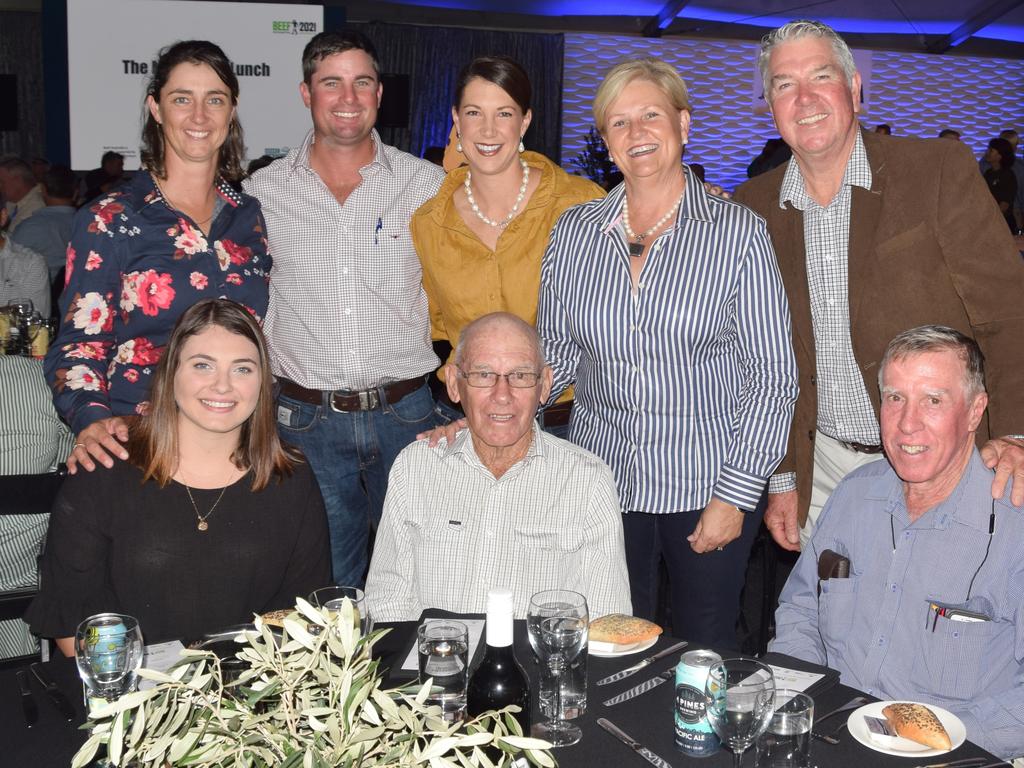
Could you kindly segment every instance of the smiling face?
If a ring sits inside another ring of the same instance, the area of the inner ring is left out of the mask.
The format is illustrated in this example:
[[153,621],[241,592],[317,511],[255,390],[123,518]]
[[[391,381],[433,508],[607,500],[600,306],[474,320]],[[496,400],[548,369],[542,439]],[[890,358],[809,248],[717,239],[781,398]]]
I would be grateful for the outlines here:
[[886,455],[896,473],[904,482],[907,494],[928,500],[930,507],[948,496],[956,486],[971,454],[975,433],[987,404],[987,395],[983,393],[971,396],[967,390],[964,364],[956,352],[948,349],[911,355],[887,362],[882,378],[880,424]]
[[166,147],[165,160],[171,168],[176,163],[216,163],[222,146],[228,134],[230,122],[235,112],[229,88],[208,65],[185,62],[174,67],[160,92],[159,103],[151,96],[147,97],[147,105],[154,119],[160,124]]
[[[532,441],[532,426],[539,404],[546,401],[550,391],[552,374],[550,368],[539,365],[538,352],[524,332],[507,323],[495,322],[476,331],[463,353],[459,367],[450,362],[446,367],[446,385],[451,399],[462,404],[477,453],[483,463],[493,470],[498,464],[505,468],[524,457]],[[499,377],[496,384],[489,388],[471,387],[458,368],[465,372],[488,371],[503,374],[517,371],[542,373],[536,385],[526,388],[512,388],[504,377]]]
[[855,72],[851,88],[828,39],[811,36],[805,36],[779,44],[772,50],[769,61],[769,102],[778,131],[798,159],[806,161],[821,157],[846,158],[852,150],[858,128],[856,115],[859,110],[860,76]]
[[518,145],[529,126],[532,116],[529,110],[524,115],[521,109],[504,89],[480,77],[475,77],[468,82],[463,91],[461,104],[452,110],[453,121],[460,134],[464,154],[473,173],[500,173],[516,162],[518,155]]
[[310,109],[317,141],[343,146],[357,146],[370,140],[371,131],[375,125],[382,95],[382,86],[375,71],[371,57],[363,50],[352,49],[327,56],[317,63],[308,83],[302,82],[300,89],[304,104]]
[[179,364],[174,377],[174,396],[179,409],[178,416],[178,432],[229,434],[238,434],[242,426],[254,411],[259,398],[261,382],[258,347],[247,338],[216,325],[212,325],[188,338],[182,346]]
[[637,78],[626,85],[618,96],[609,104],[606,114],[604,140],[618,167],[628,181],[651,177],[657,177],[679,169],[682,156],[682,145],[687,141],[690,124],[689,111],[675,109],[667,96],[658,85],[647,79]]

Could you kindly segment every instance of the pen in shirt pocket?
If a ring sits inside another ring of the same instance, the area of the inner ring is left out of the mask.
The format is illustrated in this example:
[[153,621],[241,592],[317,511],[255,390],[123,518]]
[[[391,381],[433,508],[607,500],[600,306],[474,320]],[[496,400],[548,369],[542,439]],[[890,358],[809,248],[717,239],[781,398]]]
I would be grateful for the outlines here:
[[374,244],[379,246],[379,235],[383,227],[382,217],[378,217],[374,231]]

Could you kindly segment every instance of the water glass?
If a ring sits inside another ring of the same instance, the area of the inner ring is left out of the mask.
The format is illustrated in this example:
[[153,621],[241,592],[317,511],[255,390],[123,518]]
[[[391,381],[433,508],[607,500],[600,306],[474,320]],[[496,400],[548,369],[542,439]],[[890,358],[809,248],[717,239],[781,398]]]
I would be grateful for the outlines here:
[[707,716],[710,724],[723,743],[731,749],[734,755],[734,768],[740,768],[743,753],[764,731],[773,712],[775,692],[774,676],[770,668],[752,659],[734,658],[715,663],[710,667],[705,690],[708,703]]
[[137,672],[142,663],[144,646],[138,621],[130,616],[113,613],[104,613],[89,617],[80,624],[75,634],[75,655],[79,673],[85,685],[87,699],[100,699],[111,702],[134,690],[137,684]]
[[327,610],[332,618],[337,615],[346,599],[351,602],[359,623],[359,627],[362,637],[372,632],[373,622],[370,610],[363,591],[359,588],[346,586],[330,586],[318,589],[309,595],[308,600],[313,606]]
[[776,708],[768,723],[767,729],[758,739],[756,745],[756,768],[810,768],[811,729],[813,725],[814,703],[811,697],[803,693],[786,689],[776,690]]
[[440,706],[443,719],[448,722],[460,721],[465,717],[467,699],[469,634],[466,625],[462,622],[444,619],[440,620],[425,620],[417,629],[419,677],[421,684],[432,678],[432,687],[427,699],[427,704]]
[[[558,676],[553,674],[549,665],[542,665],[539,692],[540,711],[544,717],[551,719],[572,720],[585,714],[587,706],[587,653],[580,653],[572,663]],[[560,712],[556,714],[555,709],[556,696],[560,704]]]
[[[554,747],[576,744],[582,737],[581,729],[563,718],[568,708],[562,702],[563,679],[567,676],[580,655],[584,655],[588,637],[589,613],[586,598],[577,592],[566,590],[545,590],[531,596],[527,617],[528,638],[542,668],[542,687],[546,686],[543,678],[548,678],[547,689],[553,692],[548,710],[550,719],[533,727],[532,734],[549,742]],[[585,676],[585,658],[582,662]]]

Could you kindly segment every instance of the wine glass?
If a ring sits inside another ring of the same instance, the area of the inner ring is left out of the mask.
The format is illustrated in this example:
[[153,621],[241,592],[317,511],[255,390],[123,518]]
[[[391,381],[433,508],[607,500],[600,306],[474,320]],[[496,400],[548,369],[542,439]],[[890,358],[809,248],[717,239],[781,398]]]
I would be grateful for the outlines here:
[[75,655],[79,673],[85,685],[87,698],[102,699],[111,702],[134,689],[137,683],[137,672],[142,663],[144,646],[138,622],[134,617],[115,613],[104,613],[88,617],[78,626],[75,637]]
[[527,618],[528,635],[530,643],[539,660],[553,679],[554,695],[552,720],[535,725],[532,734],[546,740],[553,746],[568,746],[578,742],[582,735],[580,728],[562,719],[561,676],[586,646],[588,637],[589,615],[586,599],[579,593],[567,590],[546,590],[534,594],[530,601]]
[[734,768],[740,768],[744,752],[766,728],[773,711],[775,692],[774,675],[769,667],[752,659],[732,658],[713,664],[710,668],[705,690],[707,701],[707,717],[712,727],[721,740],[731,749],[734,755]]
[[343,586],[328,586],[316,590],[309,595],[308,600],[312,605],[318,608],[326,609],[333,618],[340,610],[343,604],[344,600],[348,599],[352,604],[359,623],[359,627],[362,637],[367,635],[373,630],[373,620],[363,590],[355,587]]

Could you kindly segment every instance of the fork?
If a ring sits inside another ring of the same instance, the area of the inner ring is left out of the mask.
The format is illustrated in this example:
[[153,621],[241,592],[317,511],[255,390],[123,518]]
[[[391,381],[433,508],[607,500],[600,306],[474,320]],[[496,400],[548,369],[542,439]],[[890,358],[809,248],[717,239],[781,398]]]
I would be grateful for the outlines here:
[[[838,714],[858,708],[869,702],[864,696],[859,696],[852,699],[844,705],[833,710],[820,717],[815,719],[815,725],[820,725],[820,723]],[[839,744],[839,739],[834,736],[846,726],[845,720],[829,734],[823,734],[812,730],[811,735],[816,738],[827,743],[834,745]]]

